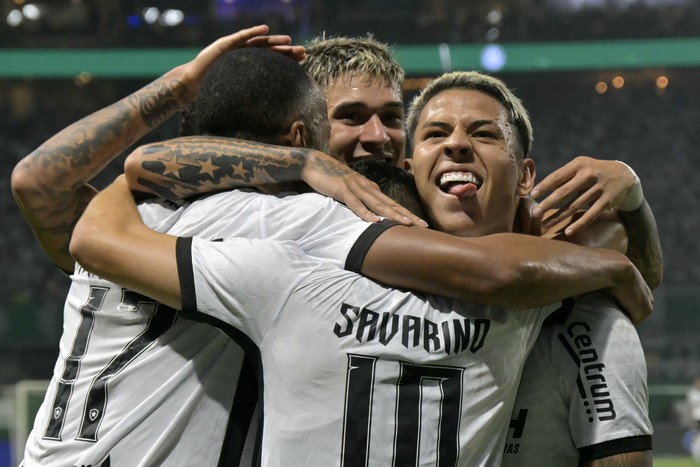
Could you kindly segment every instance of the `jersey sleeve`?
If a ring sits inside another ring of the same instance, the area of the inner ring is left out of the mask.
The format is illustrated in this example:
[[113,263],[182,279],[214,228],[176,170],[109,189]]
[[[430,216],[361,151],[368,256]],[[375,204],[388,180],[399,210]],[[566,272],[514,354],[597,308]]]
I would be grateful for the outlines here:
[[354,246],[358,239],[365,238],[362,244],[366,249],[372,244],[366,242],[365,231],[375,232],[384,230],[396,224],[386,221],[377,224],[363,221],[343,205],[330,198],[314,193],[279,196],[268,195],[249,190],[234,190],[229,192],[219,193],[195,201],[185,210],[171,234],[181,236],[196,236],[201,238],[226,240],[238,237],[296,242],[307,255],[317,258],[328,264],[343,268],[348,260],[351,249],[363,257],[363,251]]
[[168,200],[160,198],[149,198],[138,203],[137,208],[144,223],[152,229],[161,232],[166,232],[178,219],[182,211],[180,208],[186,203],[180,205]]
[[[363,221],[345,206],[330,198],[314,193],[308,193],[281,198],[269,197],[265,198],[264,215],[261,219],[266,238],[292,239],[297,241],[302,250],[310,256],[321,259],[326,263],[341,268],[358,263],[358,258],[363,258],[372,242],[385,230],[397,224],[387,220],[377,223]],[[358,267],[350,269],[358,272]]]
[[[170,227],[177,221],[182,211],[179,204],[162,198],[149,198],[137,204],[137,208],[144,223],[150,228],[159,232],[167,232]],[[68,277],[75,273],[76,268],[80,269],[79,265],[75,262],[74,270],[71,271],[58,268],[64,275]]]
[[301,281],[321,263],[308,257],[293,242],[278,242],[266,240],[235,239],[224,242],[215,242],[189,237],[179,237],[177,241],[177,259],[182,299],[182,313],[186,318],[207,322],[222,328],[230,326],[242,331],[257,345],[261,343],[283,305]]
[[651,450],[652,425],[649,418],[646,362],[642,346],[635,328],[626,316],[603,294],[590,294],[578,300],[566,322],[567,338],[564,352],[557,352],[560,358],[576,359],[579,369],[576,381],[569,381],[570,387],[569,423],[573,440],[583,460],[597,459],[623,453]]

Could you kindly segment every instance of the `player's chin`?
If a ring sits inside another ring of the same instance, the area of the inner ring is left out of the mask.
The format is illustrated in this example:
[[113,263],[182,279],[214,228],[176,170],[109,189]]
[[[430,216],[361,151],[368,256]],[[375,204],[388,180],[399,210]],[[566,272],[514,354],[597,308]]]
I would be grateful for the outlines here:
[[466,237],[471,237],[480,236],[481,232],[478,224],[473,216],[469,212],[464,210],[458,198],[451,196],[438,196],[431,201],[430,216],[433,222],[439,230],[454,235]]

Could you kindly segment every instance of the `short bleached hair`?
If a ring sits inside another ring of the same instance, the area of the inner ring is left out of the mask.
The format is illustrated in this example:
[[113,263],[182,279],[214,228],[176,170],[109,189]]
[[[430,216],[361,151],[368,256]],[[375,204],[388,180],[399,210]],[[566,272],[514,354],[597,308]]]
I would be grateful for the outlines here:
[[433,80],[414,98],[409,107],[406,122],[407,133],[411,141],[413,140],[421,112],[431,99],[443,91],[451,89],[469,89],[479,91],[496,99],[507,110],[509,123],[516,127],[523,158],[527,157],[534,141],[532,125],[528,114],[520,99],[506,86],[504,82],[494,77],[474,71],[457,71],[444,74]]
[[327,38],[325,34],[313,39],[305,45],[306,51],[306,57],[301,63],[308,73],[326,90],[342,76],[365,75],[372,80],[381,79],[401,96],[405,72],[394,56],[389,46],[377,40],[370,34],[359,37],[333,37]]

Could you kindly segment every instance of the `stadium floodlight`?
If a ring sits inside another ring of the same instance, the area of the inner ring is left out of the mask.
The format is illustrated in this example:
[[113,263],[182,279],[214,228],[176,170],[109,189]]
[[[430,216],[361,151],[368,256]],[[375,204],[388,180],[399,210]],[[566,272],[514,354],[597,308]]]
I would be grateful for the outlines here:
[[484,69],[490,72],[495,72],[501,70],[505,65],[507,60],[507,56],[504,48],[498,44],[489,44],[483,48],[480,55],[481,65]]
[[158,8],[154,7],[148,7],[143,10],[143,17],[145,22],[149,24],[155,24],[160,16],[160,12]]
[[40,19],[41,15],[41,10],[37,5],[33,4],[27,4],[22,7],[22,13],[24,17],[30,20],[35,21]]
[[23,20],[24,20],[24,16],[21,11],[17,9],[12,9],[8,14],[6,18],[7,24],[11,27],[16,27],[22,24]]
[[164,25],[172,27],[181,24],[184,20],[185,15],[184,15],[183,11],[175,9],[166,9],[160,16],[159,22]]

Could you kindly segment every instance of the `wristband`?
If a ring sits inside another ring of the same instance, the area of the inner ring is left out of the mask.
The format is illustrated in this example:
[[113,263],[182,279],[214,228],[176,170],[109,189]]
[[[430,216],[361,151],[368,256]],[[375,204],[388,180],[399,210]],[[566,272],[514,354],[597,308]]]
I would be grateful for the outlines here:
[[631,191],[617,207],[618,211],[628,212],[637,210],[642,204],[644,197],[640,179],[631,167],[627,164],[621,161],[616,161],[626,166],[632,173],[635,179],[635,183]]

